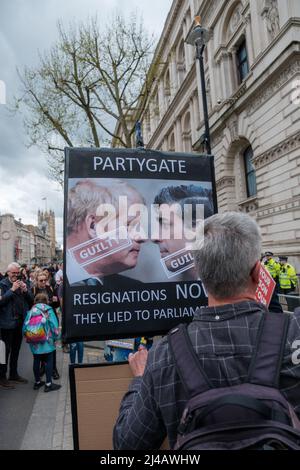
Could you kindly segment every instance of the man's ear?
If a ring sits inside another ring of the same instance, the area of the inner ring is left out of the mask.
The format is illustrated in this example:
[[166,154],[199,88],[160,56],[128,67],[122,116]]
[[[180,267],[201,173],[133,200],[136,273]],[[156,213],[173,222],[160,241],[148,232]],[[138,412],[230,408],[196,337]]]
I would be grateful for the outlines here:
[[258,285],[259,281],[259,275],[261,267],[261,262],[258,260],[255,264],[252,270],[251,271],[250,275],[252,279],[253,283]]
[[95,238],[97,235],[95,227],[95,216],[91,214],[90,214],[85,217],[86,228],[88,233],[91,238]]

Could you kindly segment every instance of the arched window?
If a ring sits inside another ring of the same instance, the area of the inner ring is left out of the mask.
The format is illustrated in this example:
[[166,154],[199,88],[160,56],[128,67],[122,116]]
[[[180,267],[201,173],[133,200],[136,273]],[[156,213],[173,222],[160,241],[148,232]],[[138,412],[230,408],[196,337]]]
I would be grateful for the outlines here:
[[236,57],[237,57],[237,61],[238,73],[239,83],[243,83],[242,82],[247,76],[249,72],[249,67],[247,51],[246,41],[244,37],[243,37],[241,42],[238,47]]
[[248,146],[244,152],[243,154],[244,160],[245,175],[246,181],[247,197],[251,197],[257,195],[256,176],[255,169],[252,161],[253,157],[253,151],[251,146]]
[[167,70],[164,77],[164,91],[166,103],[167,107],[168,106],[170,102],[171,89],[170,80],[170,73],[168,68]]
[[185,61],[184,41],[182,39],[178,47],[177,54],[177,70],[179,79],[179,83],[181,84],[184,78],[186,70]]
[[[220,38],[223,45],[216,54],[215,58],[218,65],[219,77],[222,81],[223,92],[223,96],[227,98],[232,95],[247,77],[249,74],[251,64],[252,66],[251,57],[252,46],[249,40],[249,35],[251,31],[251,15],[246,21],[243,3],[239,0],[233,0],[227,3],[231,5],[224,14],[223,26],[220,30],[222,31]],[[225,75],[225,81],[223,78]]]

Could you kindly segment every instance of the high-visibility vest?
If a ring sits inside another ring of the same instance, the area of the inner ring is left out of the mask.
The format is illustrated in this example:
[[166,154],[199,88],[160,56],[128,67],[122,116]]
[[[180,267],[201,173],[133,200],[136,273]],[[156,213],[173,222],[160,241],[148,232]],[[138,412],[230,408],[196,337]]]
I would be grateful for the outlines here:
[[276,262],[273,258],[270,258],[265,264],[265,266],[266,268],[274,279],[278,278],[280,273],[280,264]]
[[286,289],[290,289],[297,286],[298,281],[295,269],[291,264],[285,263],[285,264],[281,266],[280,271],[279,280],[280,288],[284,290]]

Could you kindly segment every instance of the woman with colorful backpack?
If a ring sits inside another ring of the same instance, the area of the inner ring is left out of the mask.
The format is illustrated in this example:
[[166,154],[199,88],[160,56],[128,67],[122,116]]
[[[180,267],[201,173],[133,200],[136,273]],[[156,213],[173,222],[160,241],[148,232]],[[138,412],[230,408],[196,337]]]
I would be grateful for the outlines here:
[[[45,384],[44,392],[48,392],[57,390],[61,388],[61,386],[52,382],[53,366],[53,355],[56,350],[55,342],[59,336],[59,327],[57,318],[52,308],[48,305],[49,301],[47,295],[43,293],[38,293],[34,299],[34,304],[31,310],[27,314],[23,327],[23,334],[29,345],[34,358],[33,363],[33,370],[35,379],[34,390],[37,390]],[[40,368],[41,362],[45,363],[46,383],[40,379]]]
[[[58,316],[56,310],[60,305],[56,290],[49,284],[49,277],[48,279],[49,271],[47,275],[45,271],[40,269],[36,271],[34,285],[32,291],[34,298],[38,294],[43,293],[47,295],[49,300],[48,304],[52,307],[56,316],[59,322]],[[53,373],[52,378],[55,380],[59,379],[60,375],[57,369],[56,360],[56,351],[54,351],[53,356]],[[42,361],[41,366],[41,377],[45,372],[45,365]]]

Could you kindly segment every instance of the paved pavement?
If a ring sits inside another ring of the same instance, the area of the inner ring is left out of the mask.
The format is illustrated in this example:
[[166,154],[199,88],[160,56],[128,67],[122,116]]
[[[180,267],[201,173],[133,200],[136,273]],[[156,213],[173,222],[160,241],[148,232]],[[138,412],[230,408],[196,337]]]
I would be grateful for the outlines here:
[[37,392],[32,389],[33,383],[32,361],[32,355],[27,344],[23,343],[20,353],[19,360],[19,373],[23,376],[32,380],[32,382],[27,384],[19,384],[15,386],[15,390],[8,390],[0,387],[0,450],[16,449],[20,448],[26,428],[32,412],[36,398]]
[[[50,450],[54,448],[61,449],[72,449],[72,435],[71,416],[69,403],[68,371],[69,355],[62,352],[62,350],[57,350],[57,367],[61,375],[61,379],[55,382],[61,384],[62,388],[58,391],[45,394],[42,387],[38,392],[29,422],[27,426],[21,446],[21,450]],[[68,426],[65,425],[68,421]]]
[[[20,361],[20,370],[25,377],[31,379],[29,384],[17,386],[16,390],[1,390],[0,397],[0,450],[7,449],[16,450],[20,449],[27,450],[73,450],[72,423],[68,373],[69,359],[69,354],[63,353],[61,348],[57,348],[57,367],[61,377],[56,383],[63,385],[60,390],[45,394],[43,388],[38,391],[33,391],[32,356],[25,342],[22,346]],[[98,343],[85,344],[84,363],[95,363],[103,361],[103,350]]]

